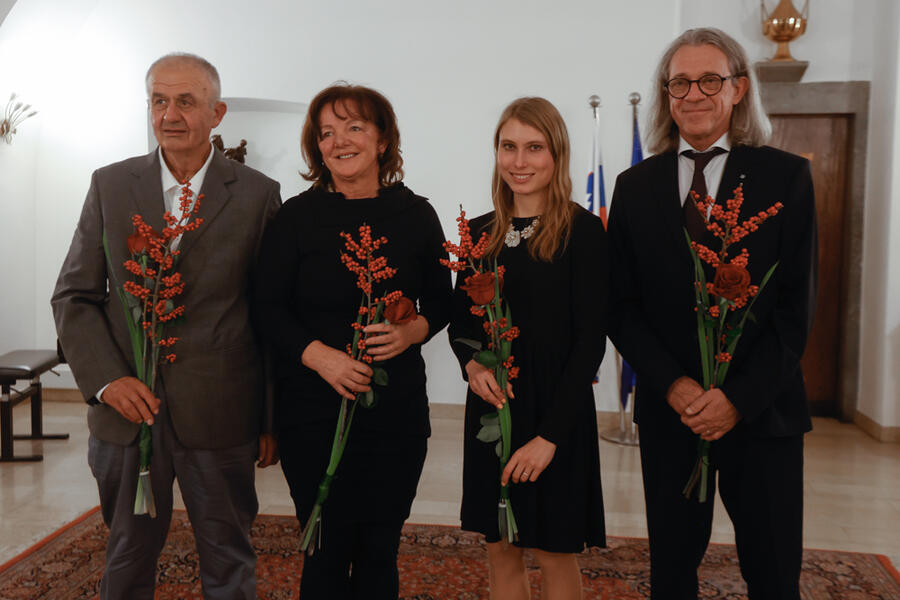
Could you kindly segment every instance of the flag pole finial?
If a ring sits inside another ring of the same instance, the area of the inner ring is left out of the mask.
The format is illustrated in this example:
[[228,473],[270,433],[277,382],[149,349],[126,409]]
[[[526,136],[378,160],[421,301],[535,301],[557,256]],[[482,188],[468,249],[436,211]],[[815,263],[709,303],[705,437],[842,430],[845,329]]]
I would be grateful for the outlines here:
[[588,101],[593,110],[593,114],[595,118],[599,118],[599,108],[601,105],[601,100],[598,95],[594,94],[589,97]]
[[633,112],[633,119],[636,121],[637,120],[638,106],[641,100],[641,95],[637,92],[632,92],[628,98],[632,106]]

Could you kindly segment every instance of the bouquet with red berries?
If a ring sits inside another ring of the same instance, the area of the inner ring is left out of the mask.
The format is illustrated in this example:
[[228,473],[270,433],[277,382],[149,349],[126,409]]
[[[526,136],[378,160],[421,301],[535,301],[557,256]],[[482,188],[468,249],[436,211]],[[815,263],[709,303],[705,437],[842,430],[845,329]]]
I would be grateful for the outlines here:
[[[511,414],[506,390],[508,382],[518,376],[519,367],[513,366],[512,341],[519,336],[519,329],[513,326],[510,307],[501,297],[504,267],[497,264],[496,258],[485,258],[489,235],[484,231],[478,242],[473,244],[468,221],[460,205],[460,215],[457,219],[460,240],[458,245],[448,241],[444,243],[444,249],[458,260],[441,259],[441,263],[457,273],[457,277],[461,277],[469,270],[472,274],[466,277],[461,287],[473,302],[470,310],[472,314],[484,318],[483,326],[487,339],[486,349],[480,341],[461,338],[456,340],[472,347],[475,351],[473,359],[494,372],[495,379],[506,400],[500,409],[481,418],[481,428],[476,437],[486,443],[496,443],[495,449],[499,459],[499,473],[502,473],[511,455]],[[510,543],[518,539],[518,530],[510,500],[508,486],[501,484],[498,508],[498,523],[501,538]]]
[[[725,207],[716,204],[712,197],[701,199],[696,192],[691,191],[691,199],[706,223],[707,229],[722,242],[718,253],[692,239],[685,228],[685,235],[694,263],[697,325],[704,389],[718,388],[723,384],[733,355],[748,318],[752,318],[751,307],[777,268],[778,262],[771,266],[758,285],[751,285],[751,276],[747,269],[749,254],[746,248],[728,258],[730,247],[757,229],[767,219],[776,215],[783,206],[780,202],[739,223],[740,211],[744,200],[742,184],[735,189],[733,198],[728,200]],[[709,443],[698,435],[698,457],[693,470],[682,492],[689,499],[696,488],[699,502],[705,502],[708,489]],[[714,282],[707,282],[701,261],[715,269]]]
[[[352,342],[346,346],[347,354],[354,359],[373,364],[373,359],[366,351],[367,334],[363,331],[368,325],[384,322],[402,324],[414,320],[417,316],[414,303],[399,291],[393,291],[378,298],[374,293],[375,285],[394,276],[397,270],[388,266],[386,257],[376,257],[375,252],[389,241],[383,236],[373,240],[371,226],[364,224],[359,227],[359,242],[349,234],[341,231],[340,236],[344,239],[345,251],[341,252],[340,258],[345,267],[357,276],[357,286],[362,292],[362,298],[356,319],[351,325],[353,332]],[[319,485],[315,503],[301,534],[301,550],[311,555],[321,544],[322,510],[347,443],[354,414],[358,405],[368,408],[374,407],[377,399],[376,391],[372,387],[368,392],[360,393],[352,400],[342,397],[330,457],[325,473]],[[388,374],[382,366],[373,365],[373,382],[380,386],[388,385]]]
[[[132,217],[135,232],[126,239],[130,257],[123,265],[133,278],[120,286],[114,285],[124,311],[132,348],[137,378],[154,393],[159,364],[175,362],[177,356],[171,351],[178,338],[164,335],[165,326],[184,314],[184,306],[176,306],[176,299],[183,291],[185,285],[180,273],[174,270],[181,252],[176,248],[182,235],[198,228],[203,223],[203,218],[193,218],[199,211],[202,193],[195,198],[188,182],[183,184],[178,218],[167,211],[164,216],[166,226],[161,233],[156,231],[137,214]],[[139,473],[134,510],[134,514],[148,514],[155,519],[156,511],[149,471],[152,454],[152,438],[150,426],[142,422],[139,433]],[[109,272],[113,273],[107,236],[104,231],[103,246],[110,267]]]

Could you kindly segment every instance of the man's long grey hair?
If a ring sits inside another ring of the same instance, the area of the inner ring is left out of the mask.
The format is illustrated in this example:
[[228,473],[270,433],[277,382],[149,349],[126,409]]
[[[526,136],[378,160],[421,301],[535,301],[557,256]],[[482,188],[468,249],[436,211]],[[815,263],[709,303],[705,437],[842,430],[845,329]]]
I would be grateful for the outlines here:
[[[767,142],[771,134],[771,124],[762,106],[757,78],[744,49],[737,41],[719,29],[711,28],[697,28],[686,31],[671,43],[661,58],[654,77],[647,138],[647,146],[650,151],[657,154],[678,149],[679,133],[669,109],[669,100],[665,87],[669,77],[669,70],[672,58],[676,51],[684,46],[712,45],[722,51],[728,60],[730,75],[742,74],[748,78],[749,86],[746,94],[733,110],[729,132],[731,145],[761,146]],[[734,84],[734,79],[724,84]]]

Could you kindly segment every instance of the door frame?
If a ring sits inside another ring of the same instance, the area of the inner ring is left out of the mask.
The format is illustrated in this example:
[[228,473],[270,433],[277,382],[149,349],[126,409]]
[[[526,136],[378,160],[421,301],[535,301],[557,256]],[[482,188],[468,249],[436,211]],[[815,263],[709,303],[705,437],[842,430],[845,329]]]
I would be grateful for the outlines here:
[[848,202],[845,215],[845,231],[842,264],[844,286],[840,291],[842,311],[840,318],[839,359],[837,390],[839,396],[837,404],[840,420],[851,423],[856,417],[860,383],[860,354],[863,239],[866,191],[866,169],[869,115],[870,81],[849,81],[843,82],[783,83],[763,82],[760,86],[763,104],[769,115],[836,115],[849,116],[849,161],[846,186]]

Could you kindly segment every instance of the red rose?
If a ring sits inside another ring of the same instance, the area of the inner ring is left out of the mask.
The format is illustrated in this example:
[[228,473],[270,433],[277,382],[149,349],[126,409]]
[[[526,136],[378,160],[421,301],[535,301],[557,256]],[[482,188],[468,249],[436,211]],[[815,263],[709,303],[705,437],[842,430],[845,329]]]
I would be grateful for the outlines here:
[[719,296],[733,301],[743,297],[746,295],[751,279],[749,272],[742,266],[731,264],[720,264],[716,269],[712,292]]
[[[127,238],[127,245],[130,253],[134,255],[138,255],[149,250],[150,246],[149,240],[139,232],[135,231],[136,232]],[[151,236],[158,238],[162,237],[151,229]]]
[[417,315],[416,308],[413,302],[408,298],[404,296],[400,296],[398,300],[389,304],[385,307],[384,314],[385,319],[391,323],[398,325],[407,323],[416,319]]
[[[494,298],[494,274],[491,272],[484,272],[475,274],[466,278],[464,285],[460,286],[468,295],[476,305],[483,306],[489,304]],[[502,289],[502,276],[499,282]]]

